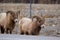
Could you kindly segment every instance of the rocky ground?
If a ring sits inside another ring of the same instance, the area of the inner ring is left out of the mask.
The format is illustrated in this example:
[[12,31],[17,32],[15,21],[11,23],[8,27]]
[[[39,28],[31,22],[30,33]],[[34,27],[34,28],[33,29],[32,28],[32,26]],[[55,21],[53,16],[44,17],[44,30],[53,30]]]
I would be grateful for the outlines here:
[[38,36],[26,35],[20,35],[10,34],[12,35],[8,34],[0,34],[0,40],[60,40],[60,37],[56,37],[44,36]]

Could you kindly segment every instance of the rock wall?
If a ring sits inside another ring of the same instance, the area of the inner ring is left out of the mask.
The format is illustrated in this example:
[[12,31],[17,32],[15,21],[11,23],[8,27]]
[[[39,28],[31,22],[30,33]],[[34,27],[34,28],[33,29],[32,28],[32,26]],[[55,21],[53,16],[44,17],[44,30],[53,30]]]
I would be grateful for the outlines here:
[[[32,15],[34,14],[38,15],[37,14],[43,15],[48,14],[56,15],[60,15],[60,5],[58,4],[32,4]],[[8,3],[2,4],[0,2],[0,12],[5,12],[9,10],[18,11],[19,9],[20,13],[24,14],[24,16],[30,16],[30,4],[11,4],[13,3],[9,4],[10,3],[6,4]]]

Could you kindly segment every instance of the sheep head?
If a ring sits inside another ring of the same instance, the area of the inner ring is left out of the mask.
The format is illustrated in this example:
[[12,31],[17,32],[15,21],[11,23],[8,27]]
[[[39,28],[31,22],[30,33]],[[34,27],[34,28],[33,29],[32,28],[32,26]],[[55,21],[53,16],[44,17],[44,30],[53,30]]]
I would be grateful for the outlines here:
[[44,24],[45,19],[43,17],[37,16],[33,16],[32,19],[32,21],[38,23],[36,24],[42,26],[40,25]]
[[17,17],[15,12],[11,11],[7,11],[6,14],[6,16],[12,19],[13,20],[15,20]]
[[32,34],[39,34],[39,33],[41,29],[41,25],[44,24],[44,19],[42,17],[38,16],[33,16],[32,21],[34,25],[33,24]]

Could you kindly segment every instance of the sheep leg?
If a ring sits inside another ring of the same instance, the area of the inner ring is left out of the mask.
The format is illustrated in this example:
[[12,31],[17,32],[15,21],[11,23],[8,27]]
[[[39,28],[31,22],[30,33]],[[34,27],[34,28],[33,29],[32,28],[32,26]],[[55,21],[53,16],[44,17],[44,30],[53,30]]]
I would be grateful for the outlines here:
[[22,31],[20,31],[20,34],[23,35],[25,33]]
[[23,35],[24,33],[25,32],[20,29],[20,34]]
[[13,29],[10,29],[10,34],[12,34]]
[[4,34],[4,29],[1,25],[1,33]]

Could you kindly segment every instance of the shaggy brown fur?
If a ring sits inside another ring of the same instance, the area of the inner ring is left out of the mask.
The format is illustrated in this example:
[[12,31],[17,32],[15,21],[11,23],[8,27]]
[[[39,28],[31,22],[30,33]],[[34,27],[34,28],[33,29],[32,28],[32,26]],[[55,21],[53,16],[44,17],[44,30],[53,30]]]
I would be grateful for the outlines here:
[[[4,33],[5,30],[7,34],[9,33],[11,34],[15,26],[15,21],[14,21],[16,19],[16,16],[15,13],[13,11],[8,11],[8,12],[6,12],[6,18],[5,18],[5,21],[4,21],[5,23],[4,24],[2,23],[2,25],[0,25],[1,28],[0,29],[1,29],[1,33]],[[1,23],[0,24],[1,24]]]
[[[42,18],[39,17],[39,16],[33,16],[32,19],[26,18],[26,19],[22,19],[19,27],[20,27],[20,32],[21,34],[27,34],[27,35],[38,35],[40,30],[41,30],[41,26],[45,22],[42,20]],[[36,19],[35,21],[34,19]],[[28,19],[28,20],[27,19]],[[26,22],[25,22],[26,21]]]
[[15,18],[15,13],[11,11],[5,12],[7,13],[6,17],[7,15],[7,21],[5,26],[6,32],[7,34],[9,30],[10,33],[11,34],[15,26],[15,21],[14,21],[16,17]]

